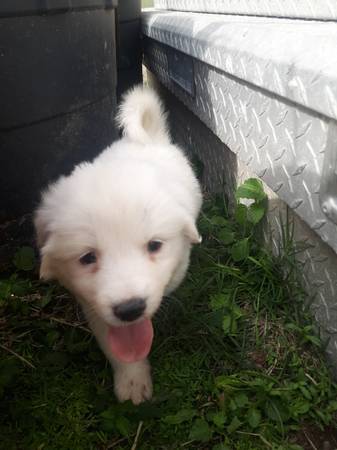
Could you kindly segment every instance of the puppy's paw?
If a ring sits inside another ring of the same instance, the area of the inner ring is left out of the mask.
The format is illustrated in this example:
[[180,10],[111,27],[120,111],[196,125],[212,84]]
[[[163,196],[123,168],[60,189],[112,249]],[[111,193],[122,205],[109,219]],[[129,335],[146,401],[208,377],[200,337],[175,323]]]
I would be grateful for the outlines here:
[[146,360],[135,363],[115,365],[114,384],[115,393],[118,400],[122,402],[127,400],[131,400],[136,405],[150,399],[152,395],[152,382],[149,363]]

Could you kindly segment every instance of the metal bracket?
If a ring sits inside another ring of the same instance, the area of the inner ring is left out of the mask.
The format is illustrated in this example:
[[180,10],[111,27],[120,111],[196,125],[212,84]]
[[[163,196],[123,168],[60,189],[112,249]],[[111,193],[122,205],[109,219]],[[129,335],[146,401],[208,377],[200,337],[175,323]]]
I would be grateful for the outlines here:
[[194,68],[193,58],[186,54],[175,50],[170,47],[167,47],[168,69],[170,78],[183,89],[187,92],[194,97],[195,93]]

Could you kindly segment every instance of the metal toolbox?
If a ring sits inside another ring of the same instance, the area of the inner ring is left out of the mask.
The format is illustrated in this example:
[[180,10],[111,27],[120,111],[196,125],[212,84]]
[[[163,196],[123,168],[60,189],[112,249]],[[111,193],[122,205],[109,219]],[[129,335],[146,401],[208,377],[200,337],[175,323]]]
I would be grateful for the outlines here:
[[[286,0],[282,2],[250,1],[211,1],[157,0],[155,6],[167,9],[143,12],[142,25],[146,66],[181,102],[171,103],[170,113],[178,139],[198,150],[207,170],[206,183],[213,189],[219,189],[231,177],[230,168],[236,166],[236,172],[260,177],[268,188],[276,211],[288,205],[297,224],[297,237],[312,244],[300,257],[303,264],[303,276],[310,293],[315,292],[312,309],[323,335],[327,340],[327,353],[337,371],[337,233],[337,161],[335,147],[337,143],[337,7],[328,1],[316,2],[309,0],[296,3]],[[275,229],[281,227],[274,213]],[[186,11],[168,11],[169,7]],[[219,11],[223,14],[208,14]]]

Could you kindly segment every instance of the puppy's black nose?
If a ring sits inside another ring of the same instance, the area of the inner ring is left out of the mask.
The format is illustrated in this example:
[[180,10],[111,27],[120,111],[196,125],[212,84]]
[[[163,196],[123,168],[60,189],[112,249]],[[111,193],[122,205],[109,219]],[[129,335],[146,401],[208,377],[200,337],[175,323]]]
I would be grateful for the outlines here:
[[129,321],[127,322],[133,321],[140,317],[143,313],[145,311],[146,305],[145,299],[141,298],[133,298],[114,307],[114,313],[116,317],[123,321]]

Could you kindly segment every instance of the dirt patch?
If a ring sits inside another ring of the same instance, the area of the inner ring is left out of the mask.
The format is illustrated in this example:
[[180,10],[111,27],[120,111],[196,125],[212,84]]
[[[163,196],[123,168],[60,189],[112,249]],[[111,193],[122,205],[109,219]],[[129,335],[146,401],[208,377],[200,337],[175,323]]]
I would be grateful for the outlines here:
[[337,424],[334,426],[329,426],[322,430],[314,425],[306,425],[298,432],[294,438],[293,442],[303,447],[304,450],[337,450]]

